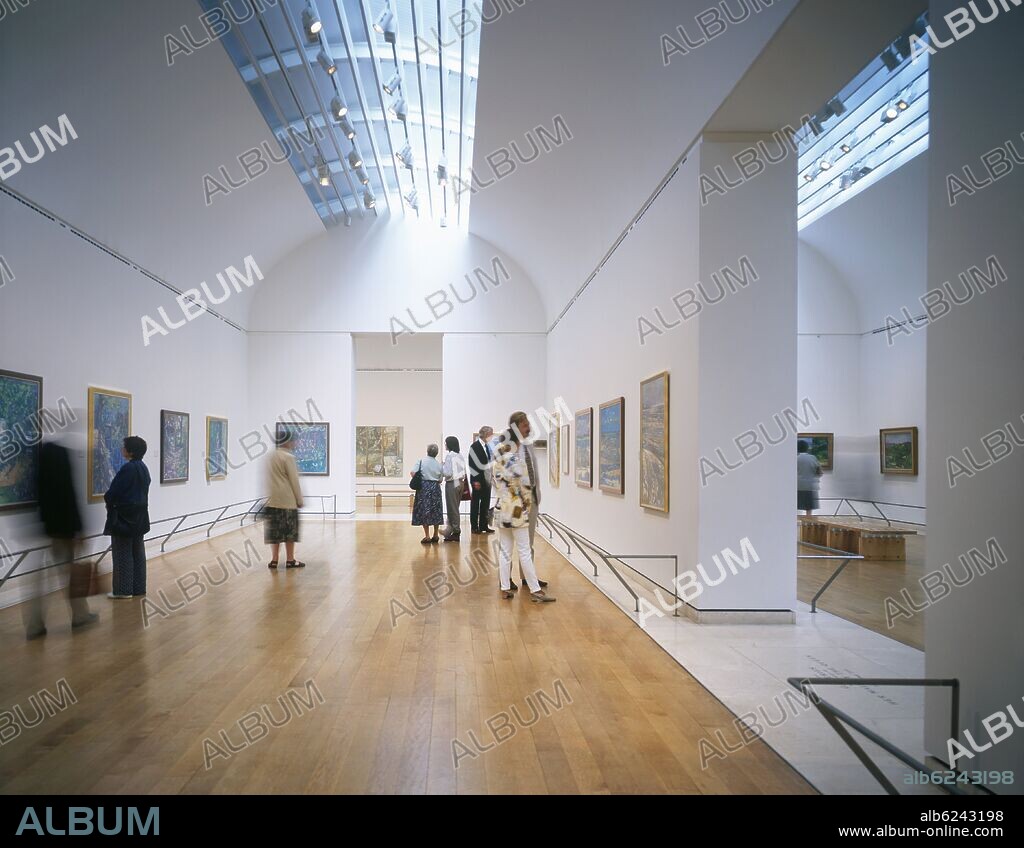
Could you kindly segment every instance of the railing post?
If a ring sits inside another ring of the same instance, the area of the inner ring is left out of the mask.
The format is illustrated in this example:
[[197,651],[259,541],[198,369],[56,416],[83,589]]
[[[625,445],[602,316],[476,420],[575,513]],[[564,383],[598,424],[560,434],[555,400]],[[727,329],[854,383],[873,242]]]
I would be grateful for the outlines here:
[[103,559],[106,555],[108,553],[112,550],[112,546],[108,546],[105,550],[101,552],[95,564],[96,568],[98,568]]
[[183,515],[179,520],[176,526],[172,529],[171,533],[166,536],[161,544],[161,553],[164,553],[166,544],[169,540],[174,534],[181,526],[184,522],[188,515]]
[[228,505],[223,508],[217,518],[212,522],[208,528],[207,533],[207,538],[210,538],[211,533],[213,528],[217,522],[221,519],[231,505]]

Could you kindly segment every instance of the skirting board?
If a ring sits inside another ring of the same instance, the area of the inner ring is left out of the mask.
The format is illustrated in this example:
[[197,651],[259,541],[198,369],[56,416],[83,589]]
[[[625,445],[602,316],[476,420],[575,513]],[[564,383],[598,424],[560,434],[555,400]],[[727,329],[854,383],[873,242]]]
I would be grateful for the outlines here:
[[685,604],[683,608],[685,616],[695,623],[707,625],[764,624],[795,624],[795,612],[791,610],[701,610]]

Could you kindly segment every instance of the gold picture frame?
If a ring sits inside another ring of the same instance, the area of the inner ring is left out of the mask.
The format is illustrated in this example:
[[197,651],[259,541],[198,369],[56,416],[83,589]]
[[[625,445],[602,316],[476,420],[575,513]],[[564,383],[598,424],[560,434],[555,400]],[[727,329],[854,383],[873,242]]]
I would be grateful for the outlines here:
[[585,488],[593,488],[593,421],[594,417],[593,406],[577,411],[574,416],[574,422],[576,426],[574,443],[575,461],[575,469],[574,478],[576,485]]
[[87,392],[88,427],[87,446],[87,499],[89,503],[103,502],[105,493],[117,472],[126,460],[122,454],[123,440],[132,434],[132,394],[89,385]]
[[[207,481],[215,481],[227,479],[227,459],[228,419],[215,416],[206,416],[206,453],[204,462]],[[220,427],[213,427],[215,423],[223,426],[221,445],[212,444],[214,434]],[[224,461],[220,467],[213,465],[213,454],[222,449],[224,453]]]
[[919,475],[918,428],[914,427],[885,428],[879,430],[880,462],[880,473],[912,476]]
[[603,491],[624,496],[625,488],[625,446],[624,437],[625,415],[625,399],[621,396],[610,401],[600,404],[598,414],[598,452],[597,473],[598,487]]
[[669,478],[669,371],[661,371],[640,382],[640,478],[639,495],[641,508],[668,513]]

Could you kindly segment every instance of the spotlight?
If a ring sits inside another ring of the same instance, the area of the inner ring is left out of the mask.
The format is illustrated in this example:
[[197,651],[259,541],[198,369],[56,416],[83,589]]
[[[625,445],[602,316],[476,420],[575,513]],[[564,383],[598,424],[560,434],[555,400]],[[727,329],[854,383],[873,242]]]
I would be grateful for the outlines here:
[[339,120],[345,116],[348,112],[348,107],[341,99],[339,96],[335,96],[331,102],[331,111],[335,118]]
[[318,62],[325,72],[329,75],[333,75],[337,69],[337,65],[324,49],[321,49],[317,57]]
[[345,228],[351,227],[351,225],[352,221],[350,216],[346,216],[344,223]]
[[384,92],[389,95],[393,95],[398,91],[402,84],[401,75],[396,71],[388,81],[383,86]]
[[315,164],[317,172],[317,177],[321,186],[328,186],[330,183],[331,174],[330,169],[323,157],[318,155],[315,159]]
[[833,116],[840,116],[846,112],[847,110],[843,101],[837,96],[828,101],[826,106]]
[[447,228],[448,224],[446,216],[442,216],[440,219],[440,227],[443,228]]
[[378,16],[373,25],[373,29],[379,34],[383,35],[386,42],[390,44],[395,44],[397,40],[397,34],[394,17],[390,9],[386,7]]
[[882,62],[889,71],[894,71],[902,64],[890,45],[880,55]]
[[317,11],[312,3],[308,3],[301,16],[303,25],[309,37],[317,36],[322,30],[322,23]]
[[856,182],[856,175],[853,170],[849,170],[844,172],[841,177],[840,190],[846,190]]
[[439,185],[443,187],[447,185],[448,177],[448,170],[447,161],[442,159],[437,166],[437,180]]
[[809,172],[804,174],[804,179],[806,182],[810,182],[814,179],[813,175]]
[[405,99],[400,96],[397,100],[393,101],[388,110],[392,116],[404,123],[407,118],[407,105]]
[[353,126],[347,117],[342,117],[339,122],[339,127],[343,134],[350,140],[354,138],[356,133]]
[[414,155],[411,146],[407,142],[400,152],[396,154],[396,158],[397,162],[410,170],[413,170]]
[[351,167],[355,169],[362,165],[362,158],[356,149],[353,149],[348,155],[348,160]]
[[850,153],[851,147],[849,143],[845,142],[840,145],[840,150],[844,153]]
[[363,185],[368,185],[369,181],[369,177],[367,172],[364,167],[360,166],[360,167],[356,169],[356,175],[357,177]]
[[367,188],[364,192],[363,199],[364,205],[366,209],[371,209],[375,207],[375,198],[372,192]]
[[824,158],[820,160],[819,165],[821,171],[828,171],[832,167],[832,163],[827,159]]
[[882,113],[880,118],[883,123],[889,123],[893,121],[899,116],[899,112],[895,105],[889,104]]
[[418,195],[416,189],[414,188],[404,195],[405,200],[413,210],[418,210]]
[[909,108],[909,103],[904,98],[900,98],[895,105],[899,111],[904,111]]

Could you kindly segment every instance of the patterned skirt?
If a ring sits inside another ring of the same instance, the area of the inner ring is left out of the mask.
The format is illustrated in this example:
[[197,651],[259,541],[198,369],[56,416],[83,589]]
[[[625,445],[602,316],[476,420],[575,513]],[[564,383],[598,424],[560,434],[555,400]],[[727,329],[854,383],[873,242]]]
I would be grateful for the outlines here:
[[444,523],[442,494],[441,489],[441,481],[423,480],[421,489],[416,493],[411,524],[417,526],[423,526],[440,525]]
[[265,514],[264,527],[264,538],[265,544],[279,544],[285,542],[299,542],[299,517],[297,509],[268,508],[264,510]]

